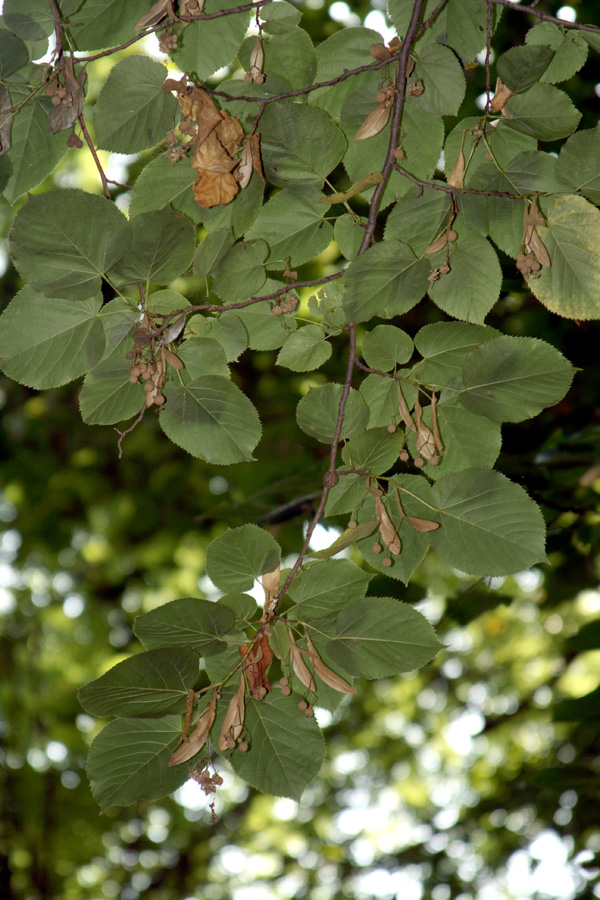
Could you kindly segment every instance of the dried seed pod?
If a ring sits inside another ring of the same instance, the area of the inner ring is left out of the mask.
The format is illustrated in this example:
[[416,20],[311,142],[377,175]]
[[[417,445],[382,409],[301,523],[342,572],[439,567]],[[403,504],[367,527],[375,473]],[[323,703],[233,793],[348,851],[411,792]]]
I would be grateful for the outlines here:
[[397,556],[401,552],[402,544],[394,526],[385,508],[383,501],[378,496],[375,498],[376,514],[379,525],[379,532],[384,543],[390,552]]
[[390,113],[390,107],[381,103],[367,116],[354,136],[354,140],[365,140],[376,135],[381,132],[386,125],[388,121]]
[[437,448],[432,431],[425,425],[422,419],[422,410],[418,395],[415,402],[415,415],[417,426],[416,448],[418,453],[432,464],[436,465],[439,460],[437,453]]
[[310,657],[315,673],[326,684],[338,692],[355,694],[356,690],[342,678],[325,665],[316,650],[308,634],[306,634],[306,638]]
[[305,687],[315,694],[315,685],[314,680],[303,659],[301,652],[297,646],[290,626],[288,625],[287,630],[288,630],[290,645],[290,655],[293,669],[296,675]]
[[462,189],[464,182],[465,167],[464,146],[466,132],[463,129],[460,151],[448,178],[448,185],[455,188]]
[[240,672],[240,684],[237,691],[231,699],[225,716],[223,722],[218,742],[218,746],[220,750],[224,750],[231,741],[235,742],[242,732],[245,713],[245,684],[243,672]]
[[491,101],[490,108],[492,113],[496,114],[502,112],[506,104],[514,92],[509,89],[506,85],[504,85],[499,76],[496,81],[495,92],[494,96]]
[[423,250],[424,254],[430,255],[438,252],[444,248],[447,244],[449,240],[449,232],[445,231],[442,235],[428,245],[424,251]]
[[370,55],[375,59],[382,62],[390,58],[390,52],[383,43],[373,43],[369,49]]
[[171,756],[168,762],[169,767],[177,765],[187,761],[197,754],[205,743],[207,739],[214,721],[216,712],[217,697],[215,693],[209,705],[199,720],[195,730],[188,738],[184,740]]

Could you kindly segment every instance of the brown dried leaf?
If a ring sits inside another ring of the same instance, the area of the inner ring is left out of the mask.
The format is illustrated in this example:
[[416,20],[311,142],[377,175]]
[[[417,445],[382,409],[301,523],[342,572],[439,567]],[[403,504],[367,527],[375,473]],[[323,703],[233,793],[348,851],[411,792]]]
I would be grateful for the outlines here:
[[538,262],[545,267],[551,267],[551,260],[546,247],[539,235],[535,226],[534,225],[529,239],[526,244],[527,248],[533,253]]
[[445,231],[443,234],[426,247],[424,254],[430,255],[438,252],[446,246],[449,240],[449,232]]
[[383,542],[391,553],[398,555],[401,551],[402,544],[394,526],[385,508],[383,501],[378,497],[375,498],[376,513],[379,524],[379,529]]
[[59,105],[53,107],[49,114],[48,121],[49,132],[54,133],[72,127],[77,120],[82,111],[84,103],[84,93],[83,88],[86,78],[85,68],[82,68],[77,77],[75,77],[73,60],[70,56],[65,62],[65,88],[67,92],[66,96],[60,101]]
[[205,171],[200,173],[193,185],[193,190],[194,196],[198,204],[203,208],[209,208],[219,205],[225,205],[232,201],[238,192],[238,187],[237,183],[232,175],[215,172],[209,172]]
[[254,169],[252,157],[252,149],[249,141],[247,141],[244,146],[239,164],[236,169],[234,176],[241,189],[247,187],[251,179]]
[[379,61],[384,61],[389,59],[391,54],[389,49],[382,43],[373,43],[369,49],[370,55],[375,59]]
[[386,125],[390,114],[390,108],[380,103],[366,118],[354,136],[354,140],[364,140],[374,136],[381,132]]
[[463,131],[460,151],[448,178],[448,185],[455,188],[462,189],[464,182],[465,167],[464,144],[466,131],[464,129]]
[[171,351],[166,347],[161,347],[161,355],[165,361],[167,363],[173,368],[177,370],[182,370],[184,367],[184,363]]
[[177,765],[187,761],[197,754],[206,741],[215,718],[216,712],[217,695],[215,693],[208,707],[199,720],[195,730],[188,738],[184,740],[171,756],[168,762],[169,767]]
[[169,5],[169,0],[157,0],[146,14],[140,17],[134,26],[136,31],[141,31],[148,27],[155,25],[166,15]]
[[509,89],[506,85],[504,85],[499,76],[496,81],[495,92],[494,96],[491,101],[491,112],[495,114],[502,112],[506,104],[514,92]]
[[432,431],[426,426],[422,420],[422,410],[418,395],[415,404],[415,415],[417,426],[416,448],[422,457],[427,460],[433,465],[437,464],[439,460],[437,453],[437,448]]
[[316,650],[308,634],[306,634],[306,638],[309,651],[309,655],[316,675],[320,677],[323,682],[333,689],[339,692],[353,694],[358,693],[352,686],[325,665]]
[[443,445],[440,434],[437,413],[437,398],[435,392],[433,390],[431,400],[432,426],[433,430],[434,442],[437,450],[441,453],[443,450]]
[[262,180],[265,181],[265,178],[262,163],[260,145],[260,133],[254,133],[250,138],[250,142],[252,154],[253,167],[258,173]]
[[304,686],[315,694],[315,682],[310,672],[304,662],[301,652],[297,646],[290,626],[287,627],[290,645],[290,655],[293,669],[296,675]]
[[406,426],[411,430],[415,431],[416,429],[411,415],[405,400],[399,383],[398,384],[398,405],[400,414]]
[[7,88],[0,87],[0,157],[11,149],[11,133],[13,118],[11,97]]
[[230,701],[223,722],[218,742],[218,748],[222,751],[228,749],[228,746],[231,741],[235,742],[242,732],[245,714],[245,685],[243,671],[240,674],[240,686]]
[[405,516],[405,520],[417,531],[421,533],[425,533],[436,530],[440,527],[440,524],[434,521],[420,518],[419,517]]
[[267,632],[265,630],[251,647],[247,645],[239,647],[240,653],[245,659],[244,668],[252,696],[258,700],[263,699],[266,694],[271,691],[271,686],[266,674],[273,658],[273,652],[270,646]]

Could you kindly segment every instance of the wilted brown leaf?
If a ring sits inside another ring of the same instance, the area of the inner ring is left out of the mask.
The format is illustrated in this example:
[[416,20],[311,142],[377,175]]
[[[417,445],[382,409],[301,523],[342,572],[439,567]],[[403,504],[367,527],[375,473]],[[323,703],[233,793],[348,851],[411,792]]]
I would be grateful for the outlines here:
[[448,185],[458,189],[462,189],[464,181],[465,168],[464,145],[466,131],[463,129],[460,151],[448,178]]
[[223,722],[218,742],[218,748],[222,751],[229,749],[233,749],[235,742],[242,732],[245,713],[245,683],[243,673],[241,671],[239,688],[231,699],[225,716]]
[[400,539],[380,497],[375,498],[376,513],[381,537],[388,550],[395,555],[399,555],[402,545]]
[[418,452],[422,457],[430,462],[430,464],[435,465],[439,462],[436,445],[432,431],[425,425],[422,419],[422,410],[418,395],[415,404],[415,415],[417,427],[416,447]]
[[303,659],[301,652],[297,646],[290,626],[288,625],[287,629],[288,631],[290,647],[290,656],[294,672],[304,686],[315,694],[315,685],[314,680]]
[[134,26],[136,31],[141,31],[148,27],[155,25],[165,16],[169,7],[169,0],[157,0],[146,14],[140,17]]
[[243,667],[246,675],[252,696],[258,700],[263,699],[266,694],[271,691],[271,686],[266,674],[273,658],[273,652],[270,646],[267,632],[265,630],[253,645],[244,645],[239,648],[240,653],[245,659]]
[[215,718],[216,712],[217,695],[215,693],[208,707],[199,720],[195,730],[187,739],[184,739],[180,745],[171,756],[168,762],[169,767],[177,765],[187,761],[197,754],[206,741]]
[[390,113],[390,107],[381,103],[367,116],[354,136],[354,140],[365,140],[378,134],[386,126]]
[[0,156],[8,152],[11,146],[11,133],[13,118],[11,97],[7,88],[0,88]]
[[325,665],[316,650],[308,634],[306,636],[310,659],[316,675],[320,677],[323,682],[333,689],[339,692],[353,694],[357,693],[355,689],[343,679]]
[[492,113],[496,114],[502,111],[510,98],[514,92],[509,89],[506,85],[504,85],[499,76],[496,81],[495,92],[494,96],[491,101],[491,106],[490,106]]

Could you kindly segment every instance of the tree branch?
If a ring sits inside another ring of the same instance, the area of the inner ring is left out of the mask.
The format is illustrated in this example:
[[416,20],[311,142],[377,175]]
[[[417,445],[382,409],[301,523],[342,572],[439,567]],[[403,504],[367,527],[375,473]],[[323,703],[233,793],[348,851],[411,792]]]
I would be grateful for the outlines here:
[[83,114],[79,114],[78,119],[84,137],[92,155],[99,173],[105,196],[110,200],[112,199],[110,193],[106,176],[98,156],[93,142],[86,126]]
[[520,5],[509,0],[491,0],[492,3],[523,13],[528,13],[542,20],[551,22],[563,27],[600,34],[600,28],[592,25],[582,24],[561,19],[539,11],[531,6],[526,6]]

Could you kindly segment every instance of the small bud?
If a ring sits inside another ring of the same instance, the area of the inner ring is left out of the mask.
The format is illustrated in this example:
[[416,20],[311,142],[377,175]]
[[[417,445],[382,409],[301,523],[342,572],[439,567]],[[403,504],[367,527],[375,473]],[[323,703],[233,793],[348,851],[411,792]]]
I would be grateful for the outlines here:
[[298,708],[302,711],[304,711],[308,708],[309,704],[304,700],[300,700],[298,704]]
[[378,554],[381,552],[381,548],[379,544],[376,542],[372,545],[372,549],[371,547],[373,553]]
[[409,460],[409,453],[404,449],[400,451],[399,457],[401,461],[406,462]]
[[414,460],[414,466],[420,469],[424,466],[424,461],[422,458],[418,457]]
[[357,522],[354,520],[350,520],[348,523],[347,528],[351,530],[354,530],[357,526]]
[[308,707],[304,712],[305,716],[309,717],[313,717],[314,715],[314,711],[312,707]]
[[395,433],[397,429],[395,424],[391,424],[387,426],[387,430],[389,434],[393,434]]
[[382,565],[387,568],[392,566],[392,562],[391,558],[387,557],[382,560]]
[[238,750],[243,753],[247,752],[249,748],[249,744],[245,741],[238,744]]

